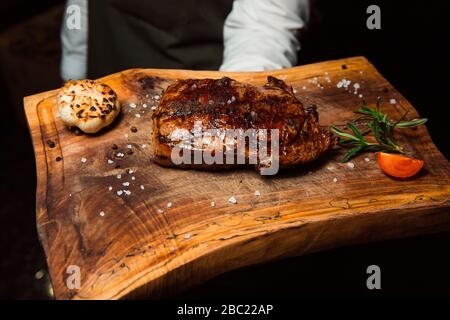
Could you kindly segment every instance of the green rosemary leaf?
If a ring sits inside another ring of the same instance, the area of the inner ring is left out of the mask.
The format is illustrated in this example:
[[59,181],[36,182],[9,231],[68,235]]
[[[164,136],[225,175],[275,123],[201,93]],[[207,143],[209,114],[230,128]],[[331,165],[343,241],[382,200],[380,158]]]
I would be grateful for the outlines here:
[[348,123],[348,126],[352,131],[356,137],[360,140],[364,142],[366,141],[363,135],[358,129],[356,126],[351,123]]
[[360,140],[356,137],[352,135],[341,130],[334,126],[332,126],[331,131],[340,136],[345,137],[354,141],[358,141]]
[[351,158],[364,149],[364,146],[358,146],[351,149],[347,152],[342,160],[343,164],[344,163],[350,160]]
[[422,125],[427,122],[428,119],[426,118],[420,118],[422,119],[418,119],[410,121],[404,121],[398,122],[395,126],[395,127],[400,128],[414,127]]

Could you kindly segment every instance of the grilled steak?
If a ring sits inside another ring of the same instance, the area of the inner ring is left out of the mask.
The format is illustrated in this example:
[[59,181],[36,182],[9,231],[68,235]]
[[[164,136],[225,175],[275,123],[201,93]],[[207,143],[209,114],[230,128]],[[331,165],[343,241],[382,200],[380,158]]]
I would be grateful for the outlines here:
[[[163,94],[158,106],[152,116],[153,122],[153,139],[154,161],[164,166],[176,166],[183,168],[214,170],[235,166],[227,161],[211,163],[204,159],[199,161],[195,159],[194,152],[206,153],[226,159],[217,152],[231,152],[253,162],[258,170],[270,166],[274,156],[272,147],[276,145],[274,138],[270,133],[258,135],[260,141],[264,140],[267,144],[267,156],[254,160],[255,150],[246,145],[245,149],[239,149],[238,138],[230,139],[225,133],[230,129],[240,129],[245,132],[250,128],[262,133],[264,129],[278,129],[279,167],[286,167],[304,163],[315,159],[337,143],[337,138],[319,125],[317,112],[315,107],[304,108],[301,102],[296,98],[291,89],[282,81],[270,76],[266,85],[261,87],[244,84],[226,77],[217,80],[211,79],[191,79],[177,81],[169,86]],[[175,161],[173,155],[174,148],[189,154],[190,163]],[[199,131],[204,132],[214,128],[213,133],[203,135],[197,139]],[[263,147],[257,144],[256,153],[261,152]]]

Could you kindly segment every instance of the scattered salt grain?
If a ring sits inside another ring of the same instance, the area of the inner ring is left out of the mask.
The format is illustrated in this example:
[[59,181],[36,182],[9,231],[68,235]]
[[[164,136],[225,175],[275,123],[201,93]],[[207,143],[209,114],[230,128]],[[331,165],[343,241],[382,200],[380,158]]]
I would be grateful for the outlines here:
[[152,110],[156,110],[158,108],[156,106],[152,106],[151,109]]
[[112,191],[113,187],[112,189],[112,186],[109,186],[108,190],[111,191]]
[[335,167],[330,165],[331,166],[327,166],[327,170],[332,171],[336,168]]
[[144,103],[142,106],[143,108],[147,108],[147,104]]
[[135,114],[135,117],[140,118],[142,116],[139,114]]
[[100,211],[99,215],[103,217],[104,215],[105,217],[105,212],[104,211]]
[[160,214],[164,213],[165,212],[161,209],[157,209],[157,213]]
[[359,98],[363,98],[363,95],[361,94],[358,95]]
[[126,195],[130,195],[131,193],[131,191],[129,190],[123,190]]
[[173,202],[168,202],[167,204],[167,208],[171,208],[173,204],[171,203]]
[[115,162],[113,160],[109,159],[108,158],[108,162],[107,160],[108,164],[112,164]]
[[302,89],[305,90],[308,88],[305,86],[303,86]]
[[367,162],[368,162],[371,160],[367,157],[363,159]]
[[214,201],[211,202],[211,207],[215,207],[216,205]]
[[347,165],[348,168],[353,169],[355,167],[354,163],[350,162],[348,162]]
[[358,83],[354,83],[353,88],[354,86],[355,91],[356,90],[360,89],[360,84]]
[[124,157],[124,153],[120,152],[119,151],[116,155],[116,156],[121,158]]
[[343,79],[336,84],[337,88],[341,88],[348,89],[349,85],[351,84],[351,80],[348,80],[344,78],[345,79]]
[[115,177],[117,177],[117,179],[121,179],[122,175],[121,177],[121,174],[119,174]]
[[128,186],[131,184],[128,182],[123,182],[122,185],[124,186]]
[[46,273],[42,270],[40,270],[36,272],[35,275],[35,279],[39,280],[43,278],[45,274]]
[[190,234],[185,234],[184,237],[184,239],[190,239],[191,238]]
[[140,185],[140,189],[143,190],[145,189],[144,185]]
[[392,98],[391,100],[390,98],[390,104],[396,104],[397,103],[396,99]]
[[131,149],[132,147],[131,143],[130,145],[129,143],[127,146],[128,149]]
[[335,183],[339,180],[335,177],[334,179],[333,179],[334,184]]
[[256,190],[254,193],[255,196],[260,196],[261,194],[259,190]]
[[232,196],[228,199],[228,203],[229,202],[233,204],[236,204],[237,203],[237,199],[233,196]]
[[86,163],[87,161],[87,159],[83,157],[82,156],[81,161],[82,163]]
[[140,147],[145,148],[148,146],[145,144],[144,144]]
[[116,192],[118,196],[120,196],[124,193],[122,192],[124,191],[120,190]]
[[133,180],[137,179],[133,176],[130,178]]
[[154,98],[155,100],[159,100],[160,98],[160,96],[159,95],[155,95]]
[[136,108],[136,104],[134,103],[130,103],[129,106],[131,108]]
[[130,174],[131,174],[135,172],[134,170],[130,169],[127,171],[129,175]]

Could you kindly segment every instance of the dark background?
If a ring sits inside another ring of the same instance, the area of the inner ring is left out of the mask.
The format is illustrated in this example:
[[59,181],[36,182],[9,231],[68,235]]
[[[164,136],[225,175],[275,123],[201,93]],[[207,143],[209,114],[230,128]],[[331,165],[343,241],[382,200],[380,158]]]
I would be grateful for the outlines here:
[[[34,208],[36,179],[33,151],[22,109],[22,96],[60,87],[59,70],[60,49],[59,44],[59,30],[63,8],[62,1],[3,0],[0,6],[0,89],[3,115],[0,119],[2,155],[0,221],[0,299],[46,299],[50,298],[45,259],[37,237]],[[311,24],[302,37],[301,64],[359,55],[365,55],[391,83],[414,105],[421,115],[430,119],[427,126],[436,145],[448,159],[449,155],[449,122],[448,82],[449,1],[323,1],[313,1]],[[450,298],[450,263],[449,258],[450,232],[382,242],[338,249],[246,268],[227,273],[180,294],[175,298],[422,298]],[[365,286],[367,265],[378,264],[382,271],[382,291],[368,291]],[[366,26],[366,7],[371,4],[380,5],[382,13],[382,30],[368,30]]]

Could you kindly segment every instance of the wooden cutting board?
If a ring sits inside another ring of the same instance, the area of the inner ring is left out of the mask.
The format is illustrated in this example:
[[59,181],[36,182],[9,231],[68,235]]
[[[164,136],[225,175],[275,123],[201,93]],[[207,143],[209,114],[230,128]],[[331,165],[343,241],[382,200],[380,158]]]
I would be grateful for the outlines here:
[[[237,80],[257,85],[263,85],[268,75],[276,76],[294,87],[297,95],[305,104],[317,104],[322,125],[340,124],[353,117],[352,112],[364,98],[373,107],[377,96],[383,97],[382,110],[397,119],[408,109],[410,119],[418,117],[417,112],[402,95],[391,86],[364,57],[357,57],[270,72],[250,73],[229,73],[201,71],[134,69],[111,75],[101,79],[117,92],[123,109],[122,114],[113,127],[96,135],[78,135],[66,128],[58,116],[55,90],[24,98],[25,108],[35,150],[38,180],[37,193],[37,225],[40,239],[45,250],[55,296],[59,299],[116,299],[126,297],[157,297],[166,296],[224,272],[244,266],[341,246],[439,231],[450,229],[450,165],[433,144],[426,128],[404,129],[398,139],[412,152],[426,161],[424,169],[416,178],[400,182],[381,173],[372,153],[353,159],[354,169],[340,163],[343,151],[336,148],[326,156],[310,164],[286,171],[271,177],[261,177],[250,168],[223,172],[205,172],[164,168],[150,162],[151,146],[150,142],[152,106],[156,106],[159,94],[168,83],[179,78],[217,78],[226,75]],[[80,288],[69,289],[66,281],[73,271],[69,266],[79,266],[81,274]],[[336,85],[343,79],[352,80],[347,90]],[[130,194],[117,195],[117,190],[130,190]],[[237,204],[227,202],[231,196],[236,196]],[[354,82],[361,86],[354,94]]]

